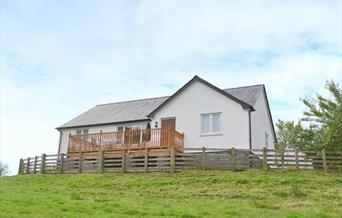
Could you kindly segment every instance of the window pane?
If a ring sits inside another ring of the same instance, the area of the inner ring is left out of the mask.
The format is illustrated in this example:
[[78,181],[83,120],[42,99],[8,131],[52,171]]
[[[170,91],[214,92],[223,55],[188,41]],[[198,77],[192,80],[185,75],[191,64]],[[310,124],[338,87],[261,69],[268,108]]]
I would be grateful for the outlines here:
[[84,129],[86,130],[83,130],[83,134],[86,135],[88,134],[88,129]]
[[209,133],[209,127],[210,115],[201,115],[201,133]]
[[220,132],[220,114],[213,114],[212,117],[212,132]]
[[82,130],[77,130],[76,133],[76,135],[81,135],[82,134]]

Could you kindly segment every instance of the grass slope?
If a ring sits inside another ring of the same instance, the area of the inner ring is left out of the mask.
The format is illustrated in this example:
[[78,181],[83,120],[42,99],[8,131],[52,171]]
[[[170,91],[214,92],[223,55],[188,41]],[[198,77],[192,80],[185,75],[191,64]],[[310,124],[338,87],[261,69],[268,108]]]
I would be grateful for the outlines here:
[[173,174],[166,173],[96,174],[50,175],[36,175],[7,177],[1,179],[0,194],[0,217],[158,217],[162,216],[171,217],[342,217],[342,175],[310,171],[296,171],[292,170],[278,171],[251,170],[242,172],[221,171],[189,171]]

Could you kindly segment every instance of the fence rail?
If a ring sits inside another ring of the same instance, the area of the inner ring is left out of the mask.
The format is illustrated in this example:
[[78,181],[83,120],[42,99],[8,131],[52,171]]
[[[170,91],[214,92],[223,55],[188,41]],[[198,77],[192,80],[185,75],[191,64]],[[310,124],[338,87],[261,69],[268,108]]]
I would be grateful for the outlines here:
[[180,171],[186,169],[219,169],[242,170],[253,168],[276,169],[292,168],[304,170],[322,170],[326,172],[342,172],[342,152],[328,151],[309,151],[287,150],[280,152],[273,149],[233,149],[204,148],[197,149],[186,148],[180,151],[173,147],[165,147],[163,148],[148,148],[132,150],[128,152],[127,150],[117,151],[113,150],[109,151],[101,150],[97,152],[85,152],[66,154],[44,155],[20,159],[18,174],[57,173],[106,172],[143,172],[164,171],[171,172]]

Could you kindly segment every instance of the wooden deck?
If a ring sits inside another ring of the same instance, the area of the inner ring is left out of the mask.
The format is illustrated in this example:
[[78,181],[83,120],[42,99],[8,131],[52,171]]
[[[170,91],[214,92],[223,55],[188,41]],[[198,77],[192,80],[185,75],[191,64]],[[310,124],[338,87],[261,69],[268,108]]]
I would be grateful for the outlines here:
[[144,149],[151,149],[156,150],[160,149],[161,152],[170,147],[175,147],[176,150],[181,151],[184,149],[184,134],[178,132],[172,129],[166,128],[157,128],[153,129],[133,130],[124,131],[112,132],[103,132],[91,134],[83,135],[69,135],[68,153],[90,152],[101,151],[128,151],[126,152],[140,151]]

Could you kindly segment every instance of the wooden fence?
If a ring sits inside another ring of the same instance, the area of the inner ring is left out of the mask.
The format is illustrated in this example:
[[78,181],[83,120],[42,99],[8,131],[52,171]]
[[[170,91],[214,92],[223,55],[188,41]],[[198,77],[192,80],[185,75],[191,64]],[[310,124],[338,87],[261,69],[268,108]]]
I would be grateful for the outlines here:
[[164,153],[160,153],[161,148],[155,149],[146,148],[129,152],[125,151],[114,151],[84,152],[69,154],[44,155],[20,159],[18,174],[55,173],[108,172],[145,172],[162,171],[171,172],[180,171],[186,169],[219,169],[242,170],[253,168],[275,169],[290,168],[309,170],[315,169],[327,172],[342,172],[342,152],[330,151],[307,151],[287,150],[280,152],[273,149],[222,149],[212,148],[192,149],[188,148],[181,152],[177,151],[174,147],[166,147]]

